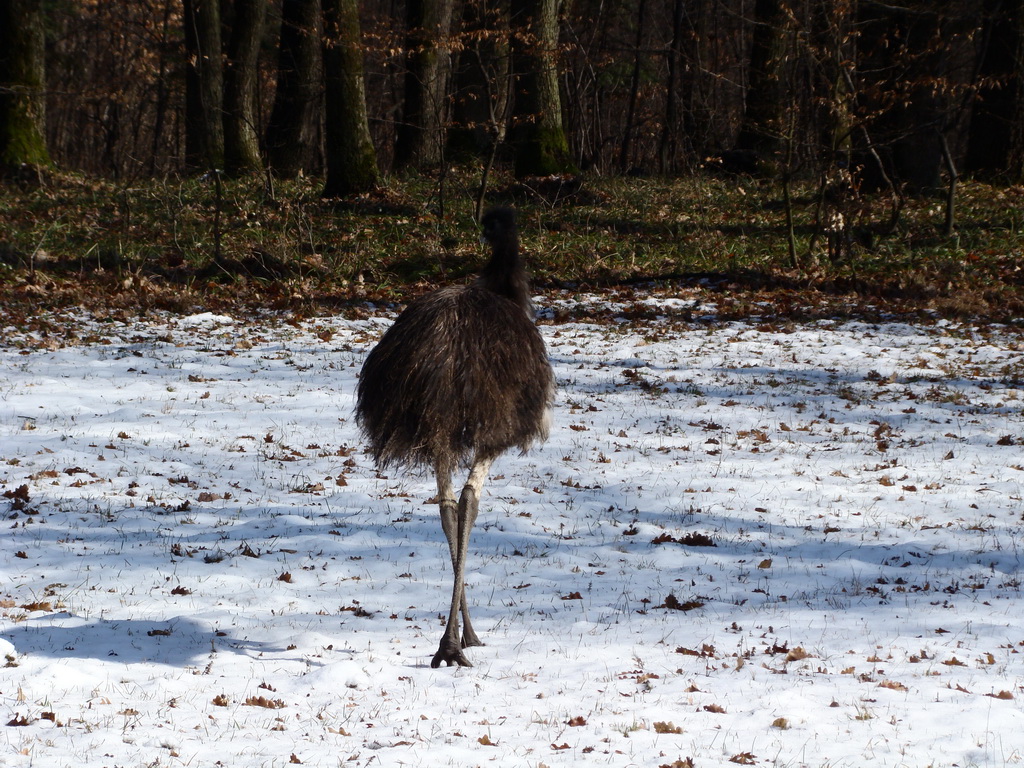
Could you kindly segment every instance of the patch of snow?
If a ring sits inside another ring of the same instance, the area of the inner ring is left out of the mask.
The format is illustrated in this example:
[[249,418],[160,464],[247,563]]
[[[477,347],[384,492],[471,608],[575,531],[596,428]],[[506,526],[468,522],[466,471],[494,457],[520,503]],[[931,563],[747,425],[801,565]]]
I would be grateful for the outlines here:
[[495,462],[471,546],[466,589],[484,646],[467,651],[475,667],[429,669],[447,610],[451,574],[429,474],[375,471],[351,415],[358,367],[392,314],[355,321],[326,316],[291,325],[268,316],[245,324],[216,314],[86,326],[80,342],[60,347],[26,335],[0,346],[0,505],[7,523],[0,574],[2,766],[165,765],[645,766],[754,764],[783,766],[1020,765],[1024,758],[1024,604],[1021,559],[1024,542],[1024,341],[1011,328],[823,321],[776,328],[765,322],[721,321],[689,300],[608,303],[567,292],[549,301],[543,328],[559,387],[551,439],[535,452]]

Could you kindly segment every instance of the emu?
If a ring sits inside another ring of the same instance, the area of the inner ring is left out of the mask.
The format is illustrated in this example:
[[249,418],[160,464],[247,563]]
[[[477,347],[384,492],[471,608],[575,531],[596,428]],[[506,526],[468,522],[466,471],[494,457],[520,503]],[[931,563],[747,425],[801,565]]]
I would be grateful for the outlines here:
[[[472,626],[463,583],[471,531],[478,515],[481,491],[493,460],[514,447],[525,453],[533,443],[546,440],[555,382],[541,335],[533,321],[533,309],[528,294],[528,278],[520,253],[514,211],[495,207],[481,217],[482,239],[491,246],[491,257],[474,283],[438,289],[411,301],[365,359],[357,390],[356,416],[378,468],[392,466],[427,467],[435,471],[441,525],[448,543],[453,572],[453,590],[446,628],[430,666],[472,666],[462,649],[482,644]],[[467,466],[470,472],[457,501],[453,491],[452,474]]]

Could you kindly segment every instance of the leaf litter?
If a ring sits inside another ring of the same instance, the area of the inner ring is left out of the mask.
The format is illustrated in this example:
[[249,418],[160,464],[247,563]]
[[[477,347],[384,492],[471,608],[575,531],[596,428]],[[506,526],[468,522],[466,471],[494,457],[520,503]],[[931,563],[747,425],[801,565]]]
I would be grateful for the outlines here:
[[430,476],[374,469],[352,419],[354,385],[362,359],[394,314],[389,308],[318,318],[151,315],[141,320],[65,315],[50,322],[77,326],[61,339],[12,327],[0,347],[0,503],[7,526],[0,593],[1,722],[7,724],[0,762],[6,765],[548,765],[1015,765],[1024,761],[1024,602],[1021,586],[1024,343],[1018,329],[988,323],[815,320],[800,324],[718,318],[712,305],[637,294],[597,298],[565,293],[540,297],[541,322],[560,387],[551,440],[527,456],[508,455],[495,464],[471,547],[467,589],[485,647],[473,649],[471,669],[428,669],[441,631],[450,575]]

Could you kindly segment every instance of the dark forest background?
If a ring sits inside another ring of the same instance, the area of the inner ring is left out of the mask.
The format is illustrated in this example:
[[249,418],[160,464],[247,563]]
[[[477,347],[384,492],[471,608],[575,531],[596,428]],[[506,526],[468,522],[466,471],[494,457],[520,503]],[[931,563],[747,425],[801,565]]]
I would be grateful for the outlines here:
[[[0,137],[6,166],[47,165],[120,179],[220,169],[236,174],[271,168],[280,175],[326,174],[335,163],[341,193],[374,184],[379,172],[432,169],[467,156],[513,163],[521,176],[581,170],[605,174],[685,174],[712,162],[767,174],[822,175],[856,169],[862,182],[915,193],[936,189],[951,170],[1017,181],[1024,171],[1024,112],[1022,108],[1022,3],[999,0],[875,2],[868,0],[367,0],[134,0],[130,2],[2,0]],[[39,147],[26,138],[25,112],[44,140]],[[376,170],[359,177],[359,151],[369,158]],[[358,144],[363,120],[371,146]]]
[[516,205],[533,272],[540,285],[621,286],[651,280],[714,286],[736,297],[738,315],[750,311],[739,290],[772,290],[789,313],[808,306],[808,296],[869,309],[881,301],[948,314],[1017,318],[1024,312],[1024,272],[1020,259],[1024,194],[1024,2],[1001,0],[262,0],[0,0],[0,289],[6,309],[23,300],[28,319],[39,302],[74,304],[106,298],[129,307],[213,301],[288,304],[370,296],[393,296],[472,275],[475,252],[466,237],[486,203]]

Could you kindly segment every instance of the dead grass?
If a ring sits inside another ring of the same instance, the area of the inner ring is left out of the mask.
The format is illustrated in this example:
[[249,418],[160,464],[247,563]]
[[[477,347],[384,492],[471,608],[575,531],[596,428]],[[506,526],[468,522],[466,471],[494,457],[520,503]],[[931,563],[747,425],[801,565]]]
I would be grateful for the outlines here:
[[[390,182],[380,192],[338,204],[321,200],[317,181],[276,182],[253,178],[215,184],[209,177],[124,183],[58,174],[33,189],[0,188],[0,292],[11,322],[32,324],[34,308],[90,307],[132,313],[149,309],[242,311],[267,307],[309,312],[358,307],[364,300],[393,301],[440,284],[464,280],[477,269],[481,254],[475,239],[472,169],[459,169],[439,180],[425,177]],[[941,200],[909,200],[895,229],[887,228],[888,200],[864,198],[857,206],[854,245],[839,257],[830,258],[817,231],[815,189],[798,190],[794,215],[795,265],[790,257],[781,192],[776,184],[747,178],[696,176],[683,179],[587,179],[581,187],[526,185],[499,178],[493,185],[490,202],[515,205],[520,211],[523,237],[538,288],[613,290],[654,283],[670,291],[677,285],[698,286],[712,295],[725,315],[802,317],[828,315],[958,316],[1010,322],[1021,316],[1024,303],[1020,234],[1024,188],[962,183],[956,234],[943,238]]]

